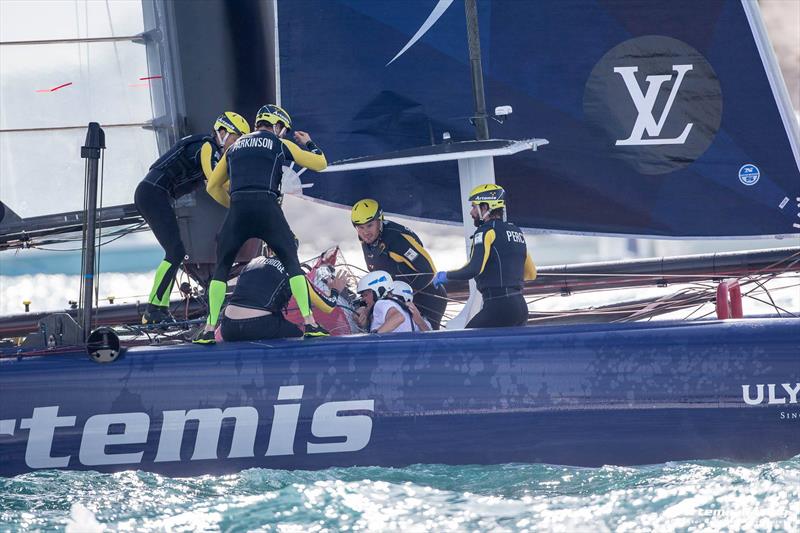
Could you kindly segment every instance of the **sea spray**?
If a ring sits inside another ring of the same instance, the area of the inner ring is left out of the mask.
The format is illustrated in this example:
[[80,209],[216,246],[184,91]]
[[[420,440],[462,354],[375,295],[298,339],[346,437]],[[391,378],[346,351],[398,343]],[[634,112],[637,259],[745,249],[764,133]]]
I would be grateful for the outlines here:
[[278,529],[317,530],[423,530],[616,531],[709,529],[798,531],[800,516],[793,507],[800,498],[800,456],[784,462],[748,465],[720,461],[678,462],[638,467],[581,468],[544,465],[512,464],[485,466],[416,465],[399,469],[363,467],[331,469],[317,472],[252,469],[234,475],[169,478],[150,473],[129,471],[113,474],[82,472],[43,471],[0,480],[0,530],[61,528],[76,520],[75,503],[87,508],[101,527],[145,531],[213,529],[226,530]]

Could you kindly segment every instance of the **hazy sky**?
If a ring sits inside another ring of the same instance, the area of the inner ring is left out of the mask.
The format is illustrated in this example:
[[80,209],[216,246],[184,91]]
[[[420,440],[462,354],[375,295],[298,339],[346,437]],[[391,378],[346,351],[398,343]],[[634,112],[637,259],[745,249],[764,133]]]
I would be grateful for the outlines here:
[[771,41],[776,53],[795,110],[800,110],[800,0],[760,0],[761,12]]

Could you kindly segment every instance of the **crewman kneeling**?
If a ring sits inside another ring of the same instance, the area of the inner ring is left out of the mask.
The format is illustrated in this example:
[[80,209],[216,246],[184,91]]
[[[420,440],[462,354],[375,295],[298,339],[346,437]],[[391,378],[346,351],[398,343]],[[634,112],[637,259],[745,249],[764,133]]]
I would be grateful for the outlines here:
[[[274,257],[258,257],[250,261],[241,273],[229,302],[224,311],[221,322],[221,334],[225,341],[268,339],[291,337],[302,337],[303,333],[298,326],[286,319],[283,314],[292,295],[289,276],[284,266],[278,258]],[[345,286],[347,278],[343,275],[338,275],[330,280],[331,294],[327,297],[312,284],[307,282],[309,296],[312,304],[323,312],[330,313],[335,307],[338,294]]]
[[415,290],[414,301],[416,305],[431,324],[433,329],[439,329],[441,320],[447,304],[447,294],[443,288],[435,288],[431,283],[435,270],[433,262],[418,236],[408,228],[392,221],[384,220],[382,209],[376,200],[363,198],[354,205],[351,212],[351,220],[358,234],[368,271],[385,271],[395,278],[403,277]]
[[476,186],[469,194],[468,200],[472,205],[470,213],[478,229],[472,236],[471,256],[467,264],[459,270],[437,272],[432,283],[438,287],[451,280],[464,280],[475,279],[477,287],[483,298],[483,308],[467,323],[466,328],[519,326],[527,323],[528,313],[527,305],[521,291],[525,280],[535,280],[536,268],[528,253],[524,235],[517,226],[504,220],[505,190],[495,183]]
[[361,328],[372,333],[410,332],[430,329],[430,325],[426,323],[412,302],[410,308],[408,304],[413,297],[413,292],[408,284],[401,282],[394,282],[389,274],[384,271],[377,270],[369,273],[362,277],[357,287],[357,291],[364,304],[356,310],[356,321]]

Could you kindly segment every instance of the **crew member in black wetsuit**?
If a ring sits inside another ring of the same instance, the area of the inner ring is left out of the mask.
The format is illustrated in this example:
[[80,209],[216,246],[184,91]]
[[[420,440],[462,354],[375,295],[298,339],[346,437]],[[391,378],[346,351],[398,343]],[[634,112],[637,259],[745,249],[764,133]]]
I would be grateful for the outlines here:
[[438,329],[447,304],[447,294],[443,287],[434,287],[431,282],[436,271],[433,261],[417,235],[409,229],[397,223],[384,220],[382,210],[378,202],[372,199],[362,199],[354,205],[351,212],[351,220],[357,231],[369,272],[380,270],[388,272],[392,277],[409,283],[415,291],[413,301],[424,317],[430,322],[432,329]]
[[[249,262],[240,274],[234,291],[221,319],[222,338],[227,341],[268,339],[303,336],[303,332],[294,324],[286,319],[283,314],[292,295],[289,284],[289,277],[282,263],[275,257],[257,257]],[[327,314],[334,310],[339,292],[345,287],[346,277],[340,275],[333,278],[330,283],[331,291],[330,296],[324,295],[311,284],[309,294],[312,304]]]
[[200,134],[184,137],[152,164],[148,173],[135,191],[134,203],[166,253],[164,259],[158,266],[145,313],[142,319],[142,323],[157,323],[171,320],[168,310],[172,286],[177,271],[186,254],[180,235],[173,205],[175,199],[193,190],[200,181],[210,178],[212,170],[219,160],[221,154],[239,137],[250,132],[250,126],[244,118],[233,112],[226,112],[219,116],[214,125],[214,137]]
[[470,213],[478,229],[473,233],[471,255],[467,265],[457,271],[437,272],[433,282],[437,287],[450,280],[464,280],[475,279],[477,287],[483,298],[483,308],[467,323],[466,328],[501,327],[525,325],[528,315],[527,305],[521,292],[524,281],[536,279],[536,268],[528,253],[524,235],[514,224],[503,221],[505,205],[505,190],[496,184],[483,184],[473,189],[468,197],[472,207]]
[[[264,105],[258,112],[255,121],[256,131],[237,140],[220,160],[207,184],[207,190],[214,199],[229,209],[218,237],[217,264],[209,289],[209,315],[205,329],[193,342],[201,344],[214,344],[214,331],[225,296],[228,275],[238,250],[247,239],[255,237],[264,240],[284,266],[289,277],[289,284],[305,322],[304,337],[328,336],[328,332],[317,324],[311,312],[308,283],[300,266],[294,236],[280,207],[283,164],[293,161],[302,166],[319,172],[328,166],[325,157],[306,132],[296,131],[293,138],[306,147],[305,151],[291,141],[282,138],[291,127],[291,120],[287,112],[276,105]],[[230,180],[230,196],[223,186]]]

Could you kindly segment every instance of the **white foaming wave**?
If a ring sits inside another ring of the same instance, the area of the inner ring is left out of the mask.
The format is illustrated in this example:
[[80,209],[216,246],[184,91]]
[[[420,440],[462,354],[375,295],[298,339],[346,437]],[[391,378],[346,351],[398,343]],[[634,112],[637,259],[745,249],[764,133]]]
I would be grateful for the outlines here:
[[70,512],[70,517],[65,528],[65,533],[100,533],[105,531],[105,527],[97,521],[94,513],[90,510],[80,503],[73,503]]

